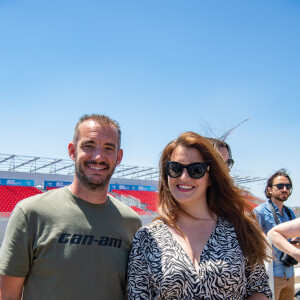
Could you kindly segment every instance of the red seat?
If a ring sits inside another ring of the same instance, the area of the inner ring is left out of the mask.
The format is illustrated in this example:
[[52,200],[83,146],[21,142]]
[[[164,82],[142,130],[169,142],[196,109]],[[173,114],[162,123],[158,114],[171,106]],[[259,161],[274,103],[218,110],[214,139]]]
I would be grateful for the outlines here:
[[34,187],[22,186],[14,186],[0,185],[0,212],[10,213],[18,202],[28,197],[38,194],[42,193],[40,190]]
[[140,200],[141,203],[146,204],[147,209],[153,212],[156,212],[157,210],[158,197],[158,193],[154,191],[143,191],[123,190],[113,190],[110,192],[112,192],[119,195],[123,195],[129,197],[131,196],[135,198]]

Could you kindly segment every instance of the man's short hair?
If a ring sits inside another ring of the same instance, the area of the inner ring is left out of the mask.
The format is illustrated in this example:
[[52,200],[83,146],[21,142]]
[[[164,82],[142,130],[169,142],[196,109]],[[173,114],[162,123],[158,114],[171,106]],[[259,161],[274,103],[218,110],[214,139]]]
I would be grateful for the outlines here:
[[220,148],[226,148],[228,152],[229,158],[230,159],[232,159],[232,154],[230,146],[225,141],[214,138],[208,137],[207,138],[209,141],[217,151]]
[[286,169],[282,168],[276,172],[271,176],[269,178],[267,182],[267,184],[264,191],[267,198],[270,199],[271,197],[271,195],[268,189],[270,186],[271,188],[275,179],[276,178],[280,176],[286,177],[292,185],[292,182],[289,175],[287,173]]
[[78,134],[78,129],[80,125],[84,122],[89,120],[93,120],[94,121],[100,125],[107,126],[112,126],[116,128],[118,132],[118,147],[120,150],[121,144],[121,132],[120,127],[118,122],[105,115],[97,114],[85,114],[80,118],[75,127],[73,138],[73,143],[76,145],[77,142],[79,137]]

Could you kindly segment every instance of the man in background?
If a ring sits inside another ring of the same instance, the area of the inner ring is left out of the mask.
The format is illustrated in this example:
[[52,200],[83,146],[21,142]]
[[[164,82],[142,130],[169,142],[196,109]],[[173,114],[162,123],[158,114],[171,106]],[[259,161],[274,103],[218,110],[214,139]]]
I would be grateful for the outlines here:
[[229,173],[234,163],[234,161],[232,158],[232,154],[230,146],[225,141],[214,138],[207,138],[214,148],[219,152],[227,166],[227,169]]
[[[285,169],[281,169],[272,175],[268,180],[265,190],[265,194],[268,199],[266,203],[260,205],[255,208],[254,212],[259,222],[261,227],[265,234],[279,223],[282,223],[290,220],[295,219],[295,214],[291,209],[284,205],[284,202],[290,197],[292,190],[292,182]],[[294,285],[294,269],[293,265],[287,266],[280,259],[283,253],[273,246],[275,258],[276,258],[273,262],[274,285],[275,293],[275,300],[290,300],[294,299],[295,290]]]

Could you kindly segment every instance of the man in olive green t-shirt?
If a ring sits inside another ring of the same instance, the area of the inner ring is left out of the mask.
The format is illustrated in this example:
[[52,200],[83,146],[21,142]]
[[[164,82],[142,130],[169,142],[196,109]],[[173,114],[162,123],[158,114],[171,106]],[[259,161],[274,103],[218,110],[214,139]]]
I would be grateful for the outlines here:
[[75,163],[75,170],[74,181],[70,186],[25,199],[17,204],[11,216],[0,252],[0,300],[11,299],[9,300],[21,299],[22,295],[24,300],[53,300],[96,299],[111,300],[126,299],[126,276],[127,262],[132,240],[135,233],[141,226],[141,220],[134,211],[107,193],[110,179],[116,167],[122,160],[123,152],[120,148],[121,134],[119,124],[105,115],[83,115],[76,126],[73,140],[68,147],[69,156]]

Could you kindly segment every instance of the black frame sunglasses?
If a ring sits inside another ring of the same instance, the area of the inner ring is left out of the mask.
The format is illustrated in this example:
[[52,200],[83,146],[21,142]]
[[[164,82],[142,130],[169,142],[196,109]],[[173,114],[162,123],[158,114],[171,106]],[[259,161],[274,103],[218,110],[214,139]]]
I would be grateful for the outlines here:
[[285,186],[287,190],[291,190],[293,186],[291,185],[293,184],[287,183],[289,184],[278,183],[280,184],[275,184],[271,186],[276,186],[278,190],[279,189],[280,190],[284,188],[284,186]]
[[234,160],[231,158],[229,158],[226,162],[227,165],[229,169],[231,169],[234,163]]
[[201,178],[206,174],[204,173],[209,172],[209,164],[205,162],[197,162],[186,165],[173,161],[168,161],[166,162],[165,163],[165,170],[168,176],[172,177],[173,178],[177,178],[181,176],[184,170],[185,169],[186,169],[190,177],[194,179],[199,179]]

